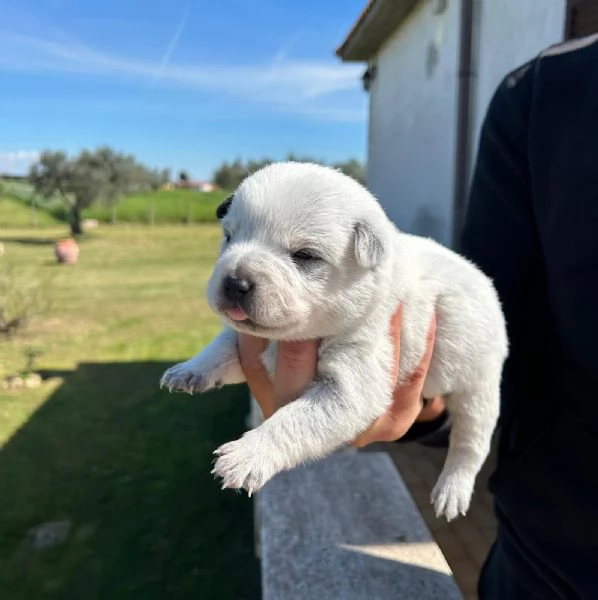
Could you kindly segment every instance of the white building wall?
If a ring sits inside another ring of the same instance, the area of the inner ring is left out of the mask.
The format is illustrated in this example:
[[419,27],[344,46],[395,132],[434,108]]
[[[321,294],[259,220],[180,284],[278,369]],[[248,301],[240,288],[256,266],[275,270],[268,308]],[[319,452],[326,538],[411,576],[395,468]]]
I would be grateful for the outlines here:
[[477,0],[481,4],[479,8],[478,69],[477,84],[475,90],[473,120],[475,131],[475,142],[473,150],[477,151],[479,133],[487,108],[498,85],[509,72],[536,56],[547,47],[563,40],[566,0]]
[[[449,0],[446,11],[435,15],[436,1],[422,0],[387,42],[372,62],[378,69],[370,90],[369,148],[367,182],[369,188],[380,201],[391,219],[404,231],[432,237],[447,245],[451,243],[454,158],[456,130],[460,0]],[[432,60],[436,50],[437,61]]]
[[[438,0],[420,0],[418,5],[387,42],[372,63],[377,66],[377,75],[370,87],[370,111],[367,185],[381,202],[390,218],[403,230],[421,235],[430,236],[447,245],[451,243],[457,112],[461,0],[447,0],[445,11],[437,15],[435,8],[443,4]],[[562,40],[565,15],[565,0],[477,0],[479,4],[477,72],[471,118],[474,129],[472,163],[475,158],[480,128],[489,103],[498,84],[507,73],[536,55],[545,48]],[[437,51],[437,62],[430,67],[430,59],[434,47]]]

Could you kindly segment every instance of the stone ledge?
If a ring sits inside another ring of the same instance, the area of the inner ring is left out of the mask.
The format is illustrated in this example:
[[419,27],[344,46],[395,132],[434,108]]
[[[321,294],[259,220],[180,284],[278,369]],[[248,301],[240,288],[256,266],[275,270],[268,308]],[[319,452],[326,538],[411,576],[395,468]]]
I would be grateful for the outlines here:
[[256,498],[256,532],[261,560],[263,600],[384,600],[388,599],[455,600],[462,599],[447,563],[432,537],[389,456],[380,452],[364,453],[349,449],[312,464],[278,475],[259,492]]

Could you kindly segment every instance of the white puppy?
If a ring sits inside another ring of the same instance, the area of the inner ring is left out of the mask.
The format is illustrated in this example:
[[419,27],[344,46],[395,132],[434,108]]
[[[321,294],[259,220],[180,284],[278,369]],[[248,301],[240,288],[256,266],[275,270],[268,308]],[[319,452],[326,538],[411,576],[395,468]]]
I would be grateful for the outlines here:
[[499,409],[499,387],[503,364],[507,354],[507,339],[501,307],[492,282],[468,261],[431,240],[400,233],[371,194],[356,181],[332,169],[317,165],[288,162],[271,164],[248,177],[217,210],[224,232],[221,252],[208,286],[208,303],[222,318],[226,329],[198,355],[165,371],[161,383],[166,387],[193,393],[246,380],[239,364],[237,332],[245,332],[272,340],[262,360],[272,376],[277,340],[321,339],[316,378],[299,399],[280,409],[261,425],[218,449],[214,472],[223,478],[223,486],[258,491],[274,474],[329,454],[352,441],[390,406],[392,392],[391,372],[393,355],[389,332],[391,316],[401,302],[404,308],[398,386],[417,368],[424,353],[433,312],[437,318],[435,346],[424,388],[424,397],[444,396],[453,422],[446,462],[431,496],[438,516],[443,514],[450,520],[468,510],[476,476],[487,456]]

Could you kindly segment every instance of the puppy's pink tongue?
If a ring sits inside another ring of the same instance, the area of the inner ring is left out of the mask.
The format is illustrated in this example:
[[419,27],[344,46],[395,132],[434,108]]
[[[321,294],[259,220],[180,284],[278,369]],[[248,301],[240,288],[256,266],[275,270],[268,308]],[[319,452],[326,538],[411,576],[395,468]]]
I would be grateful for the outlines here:
[[248,315],[240,308],[232,308],[225,311],[228,317],[235,321],[242,321],[248,319]]

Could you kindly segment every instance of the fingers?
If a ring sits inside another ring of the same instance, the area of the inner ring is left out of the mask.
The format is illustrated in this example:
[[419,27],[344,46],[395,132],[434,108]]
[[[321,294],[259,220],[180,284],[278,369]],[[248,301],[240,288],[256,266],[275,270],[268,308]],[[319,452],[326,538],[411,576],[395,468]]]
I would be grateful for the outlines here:
[[392,377],[393,387],[396,383],[398,375],[400,353],[401,330],[403,318],[403,306],[401,303],[393,315],[391,321],[390,335],[393,346],[393,362]]
[[274,387],[262,362],[260,357],[267,347],[268,342],[267,340],[246,334],[239,334],[239,353],[241,366],[245,374],[250,392],[260,406],[265,418],[267,418],[273,414],[275,410],[275,400]]
[[416,420],[418,422],[430,422],[440,417],[446,411],[446,404],[444,398],[441,396],[438,396],[428,399],[426,404],[419,414]]
[[315,377],[317,368],[317,358],[319,341],[315,340],[296,342],[281,342],[278,346],[276,373],[274,388],[276,403],[278,407],[299,397],[304,390]]
[[246,334],[239,334],[239,351],[241,366],[245,374],[250,391],[260,406],[265,418],[269,418],[281,406],[288,402],[297,398],[316,376],[318,341],[282,342],[278,343],[275,383],[272,382],[260,358],[268,344],[267,340]]
[[[412,423],[408,422],[413,414],[413,411],[416,407],[418,415],[423,406],[423,388],[433,353],[436,327],[436,316],[433,315],[427,338],[427,343],[426,350],[418,366],[413,373],[410,374],[402,385],[393,392],[393,401],[389,409],[390,416],[394,418],[398,425],[404,425],[407,418],[408,429]],[[397,439],[405,433],[406,430],[398,434]]]
[[[433,353],[436,328],[436,318],[434,314],[427,338],[426,350],[416,370],[394,391],[391,406],[374,424],[354,441],[354,446],[361,447],[378,441],[382,442],[396,440],[403,436],[411,427],[422,411],[422,394],[425,380]],[[396,328],[394,317],[390,328]],[[393,337],[398,337],[396,329],[394,329]],[[396,361],[398,365],[398,355]]]
[[420,393],[423,391],[423,387],[426,375],[429,368],[434,348],[436,325],[436,316],[433,315],[430,327],[428,331],[426,350],[417,368],[408,376],[406,380],[401,386],[401,388],[412,389],[412,390],[419,389]]

